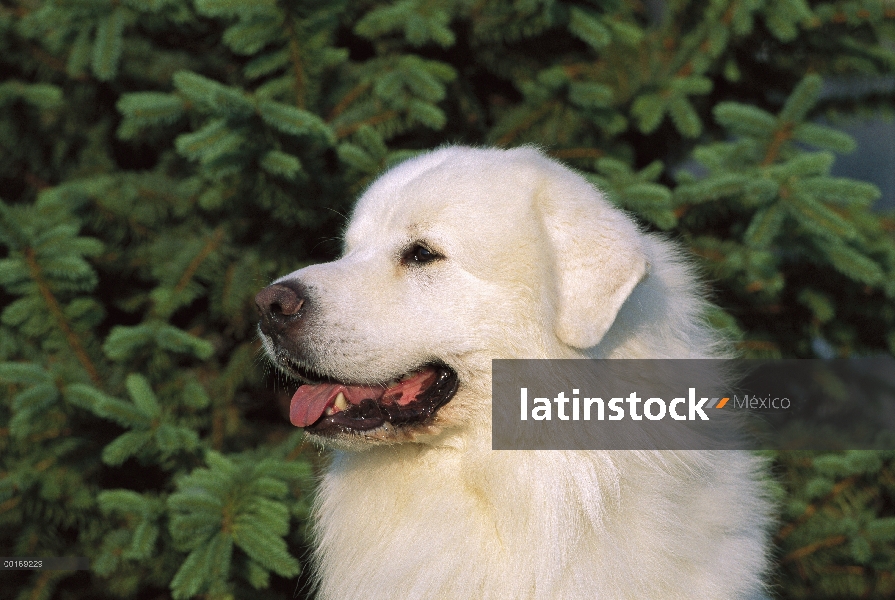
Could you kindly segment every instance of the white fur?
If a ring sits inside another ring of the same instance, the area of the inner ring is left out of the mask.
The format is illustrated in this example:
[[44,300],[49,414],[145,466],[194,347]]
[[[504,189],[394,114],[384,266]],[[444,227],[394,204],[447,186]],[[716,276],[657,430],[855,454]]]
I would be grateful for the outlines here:
[[[491,451],[490,365],[493,358],[694,358],[723,356],[724,347],[702,320],[700,285],[672,243],[642,232],[581,177],[530,148],[503,150],[448,147],[417,157],[385,173],[360,199],[345,234],[345,255],[335,262],[308,267],[279,280],[298,279],[310,290],[311,306],[304,340],[310,366],[340,380],[377,383],[437,358],[460,374],[461,388],[430,426],[403,433],[339,439],[320,486],[316,512],[316,565],[322,599],[598,598],[603,599],[745,598],[762,590],[768,507],[760,489],[760,462],[745,452]],[[400,253],[419,240],[446,257],[425,266],[401,266]]]

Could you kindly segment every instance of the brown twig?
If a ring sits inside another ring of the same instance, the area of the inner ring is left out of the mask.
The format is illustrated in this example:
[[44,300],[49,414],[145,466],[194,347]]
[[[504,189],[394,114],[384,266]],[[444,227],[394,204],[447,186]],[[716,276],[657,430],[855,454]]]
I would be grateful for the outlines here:
[[5,501],[0,504],[0,514],[4,513],[12,509],[19,504],[21,500],[21,496],[15,496]]
[[52,316],[56,320],[75,356],[87,372],[91,380],[97,384],[101,383],[100,377],[80,339],[70,326],[58,301],[43,276],[41,268],[37,261],[33,248],[26,248],[24,252],[25,260],[32,279],[36,284]]
[[557,105],[557,101],[546,102],[546,103],[537,110],[530,113],[526,119],[511,129],[496,141],[496,146],[505,146],[511,142],[521,131],[530,127]]
[[779,543],[787,537],[798,527],[806,521],[818,511],[820,506],[828,503],[840,493],[847,488],[854,484],[858,478],[856,474],[835,484],[829,493],[822,499],[818,502],[809,504],[798,518],[785,526],[778,532],[774,539],[775,542]]
[[778,345],[773,342],[762,340],[744,340],[734,344],[738,347],[753,350],[765,350],[772,351],[778,349]]
[[774,162],[778,157],[783,144],[791,139],[795,124],[787,122],[774,132],[773,137],[760,166],[768,166]]
[[296,447],[286,456],[285,460],[290,462],[298,458],[305,450],[309,443],[309,437],[305,436],[302,440],[300,444],[296,445]]
[[331,122],[341,114],[359,97],[371,86],[370,82],[361,82],[349,91],[333,108],[327,118],[327,122]]
[[393,110],[388,110],[362,121],[336,129],[336,136],[339,138],[343,138],[355,132],[365,125],[370,126],[384,122],[398,116],[397,112]]
[[218,227],[212,237],[190,263],[187,267],[174,289],[175,293],[182,292],[206,258],[218,247],[223,240],[224,232],[222,227]]
[[287,15],[286,19],[288,31],[289,41],[290,58],[293,65],[294,79],[294,88],[297,108],[304,109],[306,104],[305,99],[306,88],[305,81],[305,75],[303,67],[299,40],[292,17]]
[[[835,24],[846,24],[851,16],[841,11],[830,16],[828,22]],[[865,9],[861,9],[856,12],[854,16],[858,18],[867,20],[872,17],[871,12]],[[816,28],[821,26],[825,23],[819,18],[815,17],[806,23],[806,27]],[[882,17],[888,19],[895,19],[895,9],[888,8],[883,11]]]
[[782,564],[803,558],[821,549],[838,545],[844,543],[848,538],[844,535],[836,535],[804,546],[784,556],[780,562]]
[[23,173],[23,177],[28,184],[37,191],[39,192],[51,187],[51,184],[34,174],[29,172]]
[[551,156],[560,159],[591,158],[600,158],[605,156],[605,152],[596,148],[576,147],[574,148],[566,148],[553,150],[548,152]]
[[213,411],[211,432],[212,448],[218,452],[222,449],[224,440],[225,424],[225,418],[224,409],[220,407],[216,407]]
[[36,600],[37,599],[43,597],[44,589],[49,583],[55,572],[53,571],[46,571],[37,578],[34,586],[31,591],[29,598]]

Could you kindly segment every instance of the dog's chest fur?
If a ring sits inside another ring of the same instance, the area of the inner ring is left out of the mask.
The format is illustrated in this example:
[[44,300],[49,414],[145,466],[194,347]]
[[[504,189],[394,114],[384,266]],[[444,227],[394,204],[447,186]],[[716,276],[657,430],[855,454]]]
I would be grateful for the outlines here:
[[[748,482],[759,465],[746,453],[726,453],[721,468],[714,467],[711,453],[681,453],[660,469],[645,455],[633,453],[496,452],[406,446],[335,455],[321,486],[317,515],[318,571],[322,598],[610,598],[731,598],[744,589],[758,589],[764,558],[763,544],[753,527],[764,520],[765,506]],[[737,507],[730,511],[717,509],[724,506]]]

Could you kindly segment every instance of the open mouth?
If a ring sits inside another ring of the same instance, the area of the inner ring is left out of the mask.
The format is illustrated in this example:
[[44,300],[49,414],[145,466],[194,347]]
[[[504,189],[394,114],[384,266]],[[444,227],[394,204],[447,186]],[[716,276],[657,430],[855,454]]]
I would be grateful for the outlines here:
[[389,424],[396,427],[423,423],[431,419],[439,408],[451,400],[457,389],[459,378],[453,370],[444,365],[430,364],[380,385],[354,385],[332,381],[316,381],[305,371],[301,373],[302,378],[312,382],[300,386],[292,398],[290,408],[290,420],[292,424],[314,434],[328,436],[340,433],[357,433],[368,432]]

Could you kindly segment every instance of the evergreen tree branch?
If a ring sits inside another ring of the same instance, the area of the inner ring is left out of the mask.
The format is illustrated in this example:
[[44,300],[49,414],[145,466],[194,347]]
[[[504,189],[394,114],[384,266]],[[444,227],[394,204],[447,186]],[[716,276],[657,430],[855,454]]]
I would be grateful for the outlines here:
[[216,404],[212,414],[211,427],[211,432],[210,436],[212,449],[219,451],[223,448],[226,426],[226,407],[221,407]]
[[51,187],[50,183],[42,179],[36,175],[30,172],[23,173],[23,177],[28,184],[35,190],[39,192]]
[[0,504],[0,514],[10,511],[20,504],[21,500],[21,496],[15,496],[1,503]]
[[71,328],[55,296],[44,278],[33,249],[29,247],[24,250],[24,257],[32,279],[35,283],[49,310],[78,360],[93,382],[99,385],[102,381],[98,371],[90,359],[88,354],[80,339]]
[[32,56],[43,65],[55,72],[66,76],[67,78],[82,82],[90,79],[88,75],[84,73],[74,75],[68,72],[66,65],[63,61],[37,46],[29,44],[28,48]]
[[536,123],[544,116],[554,109],[562,105],[558,100],[554,100],[543,103],[541,107],[536,110],[531,112],[524,120],[513,127],[497,139],[495,144],[502,147],[508,145],[523,131],[529,128]]
[[553,157],[564,160],[567,159],[592,158],[601,158],[605,156],[605,152],[597,148],[577,147],[573,147],[571,148],[563,148],[554,150],[547,152]]
[[188,265],[174,289],[175,293],[182,292],[190,282],[201,265],[220,245],[224,239],[224,230],[222,226],[219,226],[206,244]]
[[46,588],[51,582],[54,577],[54,571],[45,571],[37,577],[29,595],[27,597],[31,600],[37,600],[44,597],[44,592]]
[[734,343],[739,348],[754,351],[775,352],[779,352],[779,345],[773,342],[766,340],[744,340]]
[[[846,24],[853,18],[863,19],[869,21],[873,19],[872,13],[866,9],[858,9],[852,16],[842,11],[837,11],[830,16],[827,22],[835,24]],[[818,28],[825,24],[821,18],[816,16],[804,24],[808,28]],[[895,8],[885,8],[882,12],[882,17],[886,19],[895,19]]]
[[333,108],[330,112],[327,118],[327,122],[331,122],[344,112],[350,105],[366,91],[370,88],[371,84],[369,81],[365,81],[358,84],[347,93]]
[[310,442],[309,437],[305,436],[302,439],[301,443],[296,445],[287,455],[284,460],[288,462],[292,462],[302,455],[305,449],[309,446]]
[[843,491],[853,485],[858,479],[860,475],[853,475],[837,483],[830,492],[821,500],[808,505],[800,516],[783,527],[774,538],[775,542],[779,543],[785,539],[809,519],[823,506],[827,504],[831,501]]
[[768,166],[774,163],[777,159],[781,150],[786,142],[791,141],[795,124],[787,122],[775,130],[773,137],[760,164],[762,166]]
[[780,561],[782,565],[805,557],[819,550],[843,544],[848,538],[844,535],[835,535],[804,546],[784,556]]
[[287,28],[289,43],[290,60],[293,68],[293,76],[294,80],[293,84],[295,95],[295,103],[297,108],[302,109],[306,109],[306,92],[305,73],[303,64],[299,38],[296,30],[294,18],[287,14],[285,17]]
[[398,116],[398,112],[394,110],[387,110],[362,121],[338,128],[337,127],[336,134],[337,138],[342,139],[356,132],[364,126],[372,126],[386,122]]

